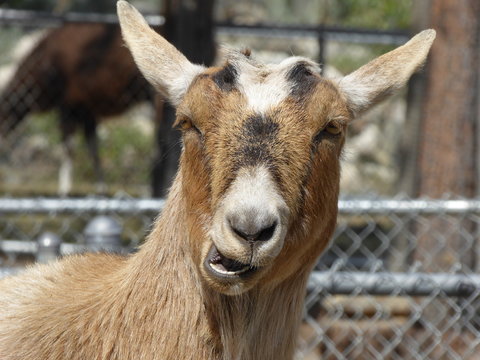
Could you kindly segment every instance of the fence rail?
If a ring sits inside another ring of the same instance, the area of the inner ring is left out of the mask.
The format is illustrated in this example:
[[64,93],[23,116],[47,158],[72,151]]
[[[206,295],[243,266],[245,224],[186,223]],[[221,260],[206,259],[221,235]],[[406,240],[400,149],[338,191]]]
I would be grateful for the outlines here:
[[[11,9],[0,9],[0,24],[4,25],[11,24],[24,26],[33,28],[40,27],[46,27],[59,26],[65,23],[93,23],[118,24],[118,19],[117,15],[113,14],[87,13],[81,13],[71,12],[63,14],[54,14],[42,11],[17,10]],[[145,15],[147,22],[152,26],[160,26],[164,24],[165,20],[164,16],[148,14],[150,15]]]
[[[335,26],[303,26],[264,24],[248,25],[242,25],[224,22],[217,22],[214,29],[219,33],[229,35],[278,37],[287,38],[293,37],[316,38],[333,41],[366,44],[376,44],[399,45],[405,43],[409,38],[408,32],[400,30],[382,30],[358,28],[347,28]],[[118,17],[114,14],[78,13],[52,14],[47,12],[6,9],[0,9],[0,24],[6,25],[11,24],[24,26],[32,28],[41,27],[55,27],[67,23],[97,23],[114,24],[118,23]],[[162,26],[165,22],[165,18],[160,15],[146,14],[145,18],[151,26]]]
[[[129,213],[144,212],[157,212],[162,210],[165,204],[165,199],[117,199],[92,197],[88,198],[0,198],[0,213],[38,213],[53,212],[57,213],[86,212],[98,213],[107,212]],[[359,214],[366,212],[373,214],[379,214],[391,212],[399,214],[417,213],[430,214],[447,214],[480,213],[480,200],[472,199],[448,200],[420,199],[341,199],[338,203],[339,214]]]
[[428,296],[440,293],[453,297],[467,297],[473,294],[480,292],[480,275],[466,275],[442,273],[428,274],[430,273],[386,273],[342,272],[322,272],[314,271],[310,278],[309,288],[316,288],[329,294],[337,295],[341,294],[346,295],[351,295],[368,294],[378,296],[383,295],[406,296]]
[[109,212],[124,213],[149,212],[158,212],[162,210],[166,201],[162,199],[117,199],[93,198],[74,199],[30,198],[6,198],[0,199],[0,213],[6,213],[15,214],[28,212],[29,213],[70,213],[74,212],[95,213]]

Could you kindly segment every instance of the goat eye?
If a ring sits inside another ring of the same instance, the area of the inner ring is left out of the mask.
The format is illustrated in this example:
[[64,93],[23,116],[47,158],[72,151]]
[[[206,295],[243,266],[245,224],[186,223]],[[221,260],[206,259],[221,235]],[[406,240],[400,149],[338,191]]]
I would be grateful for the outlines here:
[[200,134],[201,134],[200,130],[193,124],[192,120],[186,117],[176,121],[178,122],[173,126],[176,128],[182,131],[194,130],[195,131]]
[[330,134],[333,135],[339,135],[341,132],[341,128],[338,126],[334,124],[328,124],[325,128],[324,130]]
[[337,137],[341,134],[342,130],[342,126],[333,122],[328,124],[317,133],[314,138],[314,143],[316,144],[320,143],[323,139],[328,139],[328,138],[332,139]]
[[193,124],[190,119],[184,118],[186,119],[182,119],[178,124],[177,128],[181,130],[187,130],[193,128]]

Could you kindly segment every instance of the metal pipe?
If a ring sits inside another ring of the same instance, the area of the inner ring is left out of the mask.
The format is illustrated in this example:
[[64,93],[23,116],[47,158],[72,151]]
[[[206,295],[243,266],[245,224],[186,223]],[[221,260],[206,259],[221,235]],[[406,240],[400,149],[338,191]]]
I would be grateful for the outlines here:
[[384,272],[378,273],[352,272],[313,272],[310,277],[308,285],[308,289],[319,289],[330,294],[344,294],[351,295],[368,294],[372,295],[427,296],[434,294],[444,294],[448,296],[463,297],[470,296],[475,293],[480,294],[480,274],[471,275],[440,273],[388,273]]
[[[297,26],[268,24],[246,25],[221,22],[215,24],[215,29],[218,34],[264,37],[292,38],[293,37],[316,38],[320,35],[328,40],[340,42],[371,44],[381,44],[400,45],[409,40],[409,34],[401,30],[392,30],[388,31],[357,28],[346,28],[330,26]],[[116,14],[84,13],[69,12],[64,14],[54,14],[42,11],[31,11],[8,9],[0,9],[0,24],[14,24],[29,27],[58,27],[65,23],[94,23],[115,24],[119,22]],[[160,26],[165,24],[164,16],[146,14],[145,18],[151,26]]]
[[[24,254],[35,255],[38,249],[38,245],[36,241],[5,240],[0,240],[0,251],[6,253]],[[60,248],[59,255],[67,255],[77,253],[82,253],[92,250],[88,245],[81,244],[65,243],[61,243]],[[130,247],[121,247],[118,252],[124,253],[128,253],[134,250]]]
[[[165,200],[161,199],[116,199],[96,198],[74,199],[36,198],[0,198],[0,214],[37,213],[72,213],[76,212],[97,213],[113,212],[118,213],[135,213],[148,212],[155,213],[161,211],[165,204]],[[410,199],[399,200],[395,199],[341,199],[338,204],[340,214],[361,214],[367,212],[371,214],[384,214],[388,213],[403,214],[415,213],[432,214],[453,214],[480,213],[480,200],[444,200]]]
[[[42,11],[16,10],[14,9],[0,9],[0,24],[17,24],[32,27],[52,27],[59,26],[65,23],[93,23],[118,24],[118,18],[116,14],[86,13],[69,12],[64,14],[53,14],[48,12]],[[165,18],[160,15],[145,15],[147,22],[152,26],[160,26],[164,24]]]
[[163,199],[114,199],[96,198],[74,199],[35,198],[34,198],[0,198],[0,213],[9,213],[13,214],[18,213],[74,213],[78,212],[91,213],[105,213],[109,212],[122,213],[126,213],[151,212],[156,213],[163,209],[165,202]]

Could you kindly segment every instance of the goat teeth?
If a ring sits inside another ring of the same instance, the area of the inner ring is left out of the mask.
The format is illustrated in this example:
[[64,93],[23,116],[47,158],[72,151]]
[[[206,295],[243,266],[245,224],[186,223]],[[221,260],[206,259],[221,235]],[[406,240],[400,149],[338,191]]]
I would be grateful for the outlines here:
[[221,265],[210,262],[210,264],[211,268],[215,270],[217,272],[224,275],[238,275],[246,272],[251,268],[249,267],[251,266],[247,265],[241,269],[236,271],[231,271],[225,270],[225,268]]

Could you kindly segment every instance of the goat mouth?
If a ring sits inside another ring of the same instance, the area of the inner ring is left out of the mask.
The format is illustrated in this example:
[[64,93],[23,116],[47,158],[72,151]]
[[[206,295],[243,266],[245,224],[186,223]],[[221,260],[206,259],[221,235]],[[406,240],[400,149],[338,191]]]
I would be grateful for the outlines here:
[[224,278],[226,279],[231,278],[244,277],[251,274],[257,270],[257,267],[255,267],[250,264],[245,264],[235,260],[228,258],[220,253],[216,247],[213,244],[209,251],[205,260],[204,264],[208,271],[217,277]]

